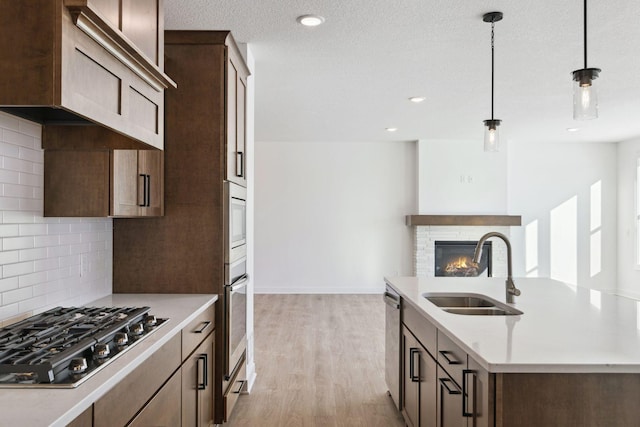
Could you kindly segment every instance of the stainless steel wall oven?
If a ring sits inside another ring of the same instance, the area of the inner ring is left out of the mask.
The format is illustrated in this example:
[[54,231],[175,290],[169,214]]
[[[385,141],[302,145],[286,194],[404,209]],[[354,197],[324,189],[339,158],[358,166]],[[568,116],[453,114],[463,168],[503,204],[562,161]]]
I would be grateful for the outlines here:
[[226,181],[224,185],[225,196],[224,217],[225,236],[224,313],[225,332],[224,336],[225,344],[225,353],[224,369],[225,379],[230,379],[239,364],[246,349],[247,283],[248,285],[247,264],[246,233],[246,189],[234,183]]

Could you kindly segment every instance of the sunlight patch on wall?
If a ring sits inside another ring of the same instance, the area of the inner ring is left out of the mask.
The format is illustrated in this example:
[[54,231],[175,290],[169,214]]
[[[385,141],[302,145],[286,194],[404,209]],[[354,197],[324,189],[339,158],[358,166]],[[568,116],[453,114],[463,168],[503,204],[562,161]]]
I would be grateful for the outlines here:
[[538,220],[535,220],[526,225],[525,230],[525,265],[526,277],[538,277],[538,269],[539,265],[538,256]]
[[602,271],[602,238],[601,234],[602,220],[602,181],[598,181],[592,185],[590,191],[590,247],[590,276],[593,277]]
[[593,290],[590,290],[590,304],[599,310],[601,310],[601,297],[602,295],[600,291],[595,290],[591,289]]
[[577,285],[577,196],[574,196],[550,211],[550,274],[551,278],[565,282],[572,285]]

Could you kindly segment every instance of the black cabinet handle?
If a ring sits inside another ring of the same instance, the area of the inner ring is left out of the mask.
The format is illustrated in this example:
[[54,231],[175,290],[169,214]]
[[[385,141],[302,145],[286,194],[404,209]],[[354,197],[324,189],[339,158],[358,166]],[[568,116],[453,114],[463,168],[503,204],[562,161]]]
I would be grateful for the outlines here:
[[[464,369],[463,372],[463,385],[462,387],[463,399],[462,406],[463,404],[462,412],[463,417],[474,417],[476,413],[476,378],[475,371]],[[469,402],[471,402],[471,409],[469,412]],[[470,382],[468,379],[468,375],[471,375]]]
[[[207,354],[199,354],[197,361],[197,365],[196,374],[198,379],[197,382],[197,389],[202,390],[206,389],[207,385],[207,375],[208,377],[207,368]],[[200,362],[203,362],[203,367],[204,368],[200,369]],[[200,375],[202,372],[202,379],[200,382]]]
[[[147,175],[145,174],[139,174],[139,177],[142,177],[143,181],[142,184],[143,192],[142,203],[139,204],[140,208],[146,206],[147,194]],[[138,195],[139,197],[139,192]]]
[[439,381],[442,387],[444,387],[450,395],[456,395],[461,394],[461,391],[457,385],[452,379],[448,378],[440,378]]
[[195,333],[202,333],[210,326],[212,322],[210,321],[203,321],[202,324],[201,328],[193,331]]
[[236,176],[239,177],[244,177],[244,153],[240,151],[239,150],[236,154]]
[[149,207],[151,203],[151,175],[146,175],[147,179],[146,184],[147,182],[146,193],[146,207]]
[[415,354],[419,355],[419,349],[417,348],[410,348],[410,371],[409,375],[412,382],[419,382],[420,380],[419,371],[417,376],[415,373]]
[[455,355],[453,352],[445,350],[444,350],[439,351],[439,352],[449,365],[458,365],[463,363],[461,361],[451,357],[450,355]]

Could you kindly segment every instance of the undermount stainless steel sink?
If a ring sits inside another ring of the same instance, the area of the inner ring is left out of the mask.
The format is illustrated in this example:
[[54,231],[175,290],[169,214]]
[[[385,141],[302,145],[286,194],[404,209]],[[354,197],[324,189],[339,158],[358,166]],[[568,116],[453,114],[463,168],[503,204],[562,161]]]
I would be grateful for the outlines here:
[[468,293],[441,293],[426,293],[422,296],[442,310],[452,314],[493,316],[498,315],[521,315],[523,312],[515,308],[495,300],[487,296],[478,294]]

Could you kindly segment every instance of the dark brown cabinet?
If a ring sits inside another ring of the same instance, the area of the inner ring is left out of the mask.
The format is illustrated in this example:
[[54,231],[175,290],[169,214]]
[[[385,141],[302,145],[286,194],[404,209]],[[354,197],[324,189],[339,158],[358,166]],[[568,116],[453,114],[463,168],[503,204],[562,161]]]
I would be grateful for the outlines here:
[[414,427],[487,427],[493,425],[493,377],[446,335],[439,330],[412,306],[402,300],[402,374],[403,399],[402,412],[407,425]]
[[226,80],[227,82],[227,129],[226,152],[227,156],[226,169],[226,179],[242,186],[246,187],[246,164],[247,160],[246,141],[246,98],[247,74],[246,67],[236,48],[227,48]]
[[176,85],[163,71],[164,21],[163,0],[32,0],[27,2],[13,1],[0,1],[0,106],[12,113],[46,124],[53,122],[84,125],[95,123],[148,147],[163,149],[164,131],[164,90]]
[[[219,295],[221,301],[216,308],[216,322],[221,325],[224,318],[224,219],[223,215],[224,195],[224,183],[230,170],[244,176],[243,168],[246,163],[244,86],[249,72],[229,31],[166,31],[165,36],[165,64],[167,72],[175,79],[179,87],[166,93],[165,168],[165,215],[161,218],[114,220],[114,293],[211,293]],[[237,398],[237,388],[246,378],[244,373],[234,372],[231,379],[225,378],[224,363],[216,363],[213,380],[216,423],[222,423]],[[215,331],[215,357],[217,361],[224,361],[224,327]],[[229,59],[235,58],[235,91],[230,94]]]
[[163,197],[164,153],[159,150],[57,150],[45,150],[44,205],[44,215],[50,217],[130,217],[159,216],[163,215],[164,206]]
[[415,427],[435,427],[436,401],[436,382],[437,378],[436,363],[431,355],[404,325],[401,332],[403,363],[402,374],[403,396],[402,412],[408,425]]
[[214,388],[215,350],[215,336],[214,332],[215,318],[215,311],[212,307],[199,316],[182,330],[182,346],[183,364],[181,369],[182,373],[182,427],[207,427],[213,424],[214,413],[213,408]]

